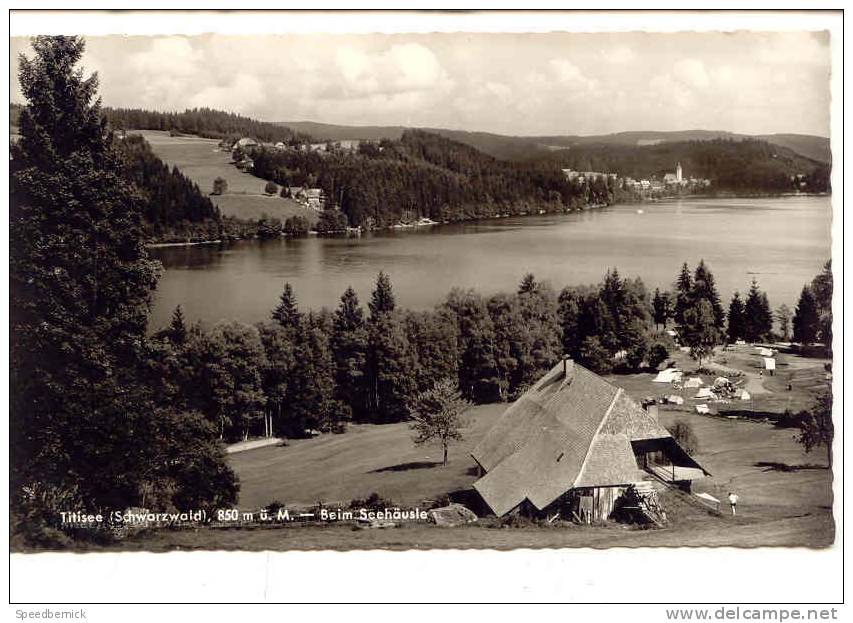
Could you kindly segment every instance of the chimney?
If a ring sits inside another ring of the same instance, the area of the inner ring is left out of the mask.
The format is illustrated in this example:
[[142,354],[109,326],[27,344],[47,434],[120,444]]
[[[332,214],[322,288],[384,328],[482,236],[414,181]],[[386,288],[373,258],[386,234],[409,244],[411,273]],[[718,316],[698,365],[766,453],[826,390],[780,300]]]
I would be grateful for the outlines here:
[[563,367],[564,379],[567,380],[569,379],[573,371],[574,363],[570,356],[564,354],[563,359]]

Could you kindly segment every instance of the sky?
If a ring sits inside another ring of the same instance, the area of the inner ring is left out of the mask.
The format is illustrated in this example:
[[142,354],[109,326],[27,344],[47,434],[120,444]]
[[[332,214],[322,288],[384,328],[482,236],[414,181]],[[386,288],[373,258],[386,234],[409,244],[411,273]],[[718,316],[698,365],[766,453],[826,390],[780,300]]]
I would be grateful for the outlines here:
[[[738,31],[683,33],[601,33],[317,35],[88,36],[82,68],[98,72],[104,105],[173,111],[202,106],[236,112],[266,121],[308,121],[353,125],[397,125],[457,129],[515,135],[584,135],[636,130],[722,130],[750,134],[786,132],[830,136],[830,36],[823,32],[760,32]],[[31,54],[27,38],[11,38],[11,90],[13,102],[23,102],[16,81],[18,53]]]

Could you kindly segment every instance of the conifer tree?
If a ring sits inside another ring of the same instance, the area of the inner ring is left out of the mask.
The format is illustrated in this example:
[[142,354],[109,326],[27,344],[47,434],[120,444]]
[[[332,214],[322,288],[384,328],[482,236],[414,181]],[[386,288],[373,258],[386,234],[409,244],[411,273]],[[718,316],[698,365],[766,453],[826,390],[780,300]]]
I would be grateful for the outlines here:
[[665,327],[671,313],[669,297],[668,292],[661,292],[657,287],[654,293],[652,305],[653,307],[653,317],[656,327]]
[[377,277],[376,286],[372,294],[371,300],[368,305],[372,318],[382,313],[393,312],[396,306],[396,301],[391,283],[390,278],[384,271],[380,271]]
[[[143,199],[127,179],[112,139],[101,116],[97,76],[85,78],[83,70],[76,68],[86,46],[80,37],[48,36],[33,38],[34,58],[20,57],[20,86],[27,103],[20,115],[21,140],[10,148],[10,425],[12,506],[64,499],[63,508],[41,509],[54,512],[83,506],[91,511],[149,503],[159,508],[180,506],[191,498],[200,505],[213,501],[232,503],[237,490],[234,476],[225,463],[210,427],[192,424],[193,415],[175,412],[153,388],[142,383],[149,377],[142,360],[147,348],[146,329],[151,295],[158,277],[156,265],[148,258],[143,241]],[[176,474],[177,451],[182,465],[198,467],[194,477],[210,476],[209,487],[192,497],[187,490],[189,473]],[[177,450],[168,431],[181,428],[198,434],[198,445]]]
[[700,299],[708,300],[711,304],[715,320],[715,325],[718,329],[722,330],[725,325],[726,315],[721,304],[719,295],[716,288],[714,277],[702,258],[699,263],[694,274],[692,290],[692,299],[694,302]]
[[817,339],[823,343],[828,353],[831,352],[832,344],[832,333],[833,315],[832,311],[833,279],[830,260],[826,262],[821,272],[812,281],[810,285],[815,302],[819,318]]
[[691,297],[693,289],[693,281],[686,261],[683,265],[675,283],[675,299],[673,307],[673,317],[677,325],[684,325],[684,311],[689,308],[692,302]]
[[[37,37],[32,40],[35,58],[20,57],[20,85],[28,104],[20,113],[21,140],[10,148],[10,327],[11,469],[13,491],[39,483],[75,492],[91,509],[138,502],[132,463],[139,443],[132,422],[149,414],[134,371],[144,341],[150,297],[158,275],[143,246],[140,195],[125,180],[100,113],[97,76],[86,77],[75,67],[84,52],[84,41],[77,37]],[[90,447],[94,440],[104,440],[101,448]]]
[[365,370],[365,384],[367,416],[373,422],[391,422],[402,421],[406,416],[406,403],[414,392],[416,363],[413,350],[408,340],[403,316],[395,311],[396,303],[390,279],[384,272],[380,272],[369,304],[370,316],[367,326],[368,336]]
[[180,345],[185,343],[187,336],[187,330],[184,319],[182,308],[179,304],[174,310],[168,331],[168,335],[173,344]]
[[358,297],[352,287],[348,287],[342,296],[340,305],[333,315],[333,327],[330,344],[335,364],[336,395],[349,405],[356,420],[363,419],[366,407],[365,402],[365,371],[368,342],[368,334],[363,311],[359,303]]
[[772,331],[772,314],[766,294],[759,289],[757,281],[753,278],[747,298],[744,305],[744,329],[745,339],[750,342],[758,342],[766,339]]
[[301,315],[298,310],[296,298],[292,288],[289,282],[286,282],[278,304],[272,313],[272,319],[277,322],[284,328],[288,330],[295,330],[299,326]]
[[729,343],[733,343],[744,338],[745,334],[744,319],[744,305],[737,290],[733,295],[729,306],[728,313],[727,334]]
[[810,287],[807,285],[802,289],[792,322],[793,326],[793,340],[803,345],[808,345],[814,342],[817,337],[819,329],[819,315],[813,293]]

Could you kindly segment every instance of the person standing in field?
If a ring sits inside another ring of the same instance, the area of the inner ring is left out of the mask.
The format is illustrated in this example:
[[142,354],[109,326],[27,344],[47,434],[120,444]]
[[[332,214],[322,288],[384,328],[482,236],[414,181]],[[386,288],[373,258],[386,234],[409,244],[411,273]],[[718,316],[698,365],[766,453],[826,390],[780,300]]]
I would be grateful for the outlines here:
[[731,507],[732,516],[736,516],[736,508],[738,500],[738,495],[733,492],[729,492],[728,497],[729,502]]

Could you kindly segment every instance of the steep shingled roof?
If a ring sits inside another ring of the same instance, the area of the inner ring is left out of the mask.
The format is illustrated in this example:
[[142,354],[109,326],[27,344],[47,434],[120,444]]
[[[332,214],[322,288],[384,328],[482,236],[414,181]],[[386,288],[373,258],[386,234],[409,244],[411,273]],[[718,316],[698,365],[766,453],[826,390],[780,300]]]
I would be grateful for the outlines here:
[[496,514],[503,515],[526,499],[541,510],[571,488],[582,486],[600,486],[628,484],[642,479],[631,446],[631,441],[672,437],[664,428],[622,390],[582,366],[569,362],[569,373],[565,374],[562,362],[556,365],[510,407],[472,452],[472,456],[487,473],[473,485]]

